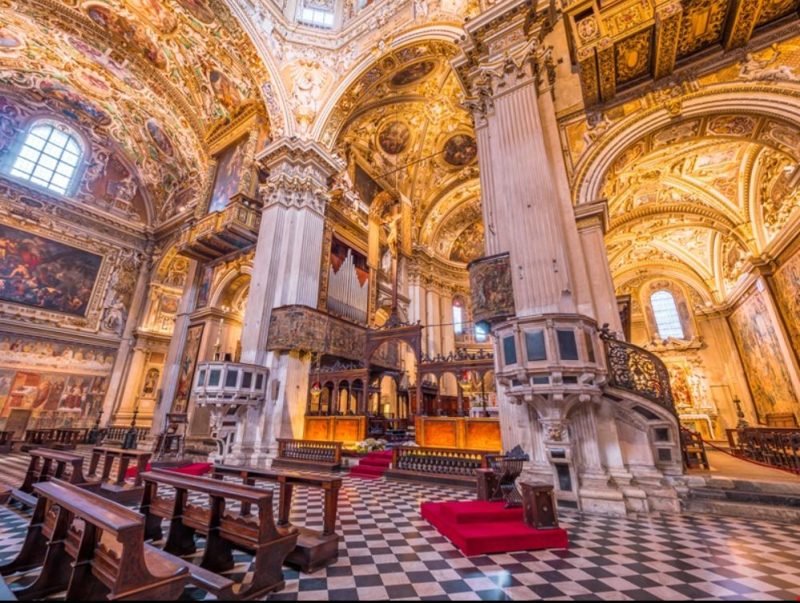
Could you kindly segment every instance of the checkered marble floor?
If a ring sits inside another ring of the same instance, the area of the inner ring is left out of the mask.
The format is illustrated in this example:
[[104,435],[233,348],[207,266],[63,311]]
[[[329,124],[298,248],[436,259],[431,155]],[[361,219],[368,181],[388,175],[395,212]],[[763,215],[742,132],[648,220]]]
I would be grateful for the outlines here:
[[[717,599],[730,600],[796,600],[800,594],[800,527],[704,515],[654,516],[624,519],[562,513],[561,523],[570,533],[570,549],[465,557],[418,515],[420,502],[468,499],[471,493],[432,485],[344,477],[344,486],[340,495],[338,531],[343,537],[338,563],[308,576],[285,568],[286,588],[268,598],[272,600],[526,600],[533,599],[606,600]],[[29,515],[14,506],[0,506],[0,564],[16,553],[23,540]],[[291,517],[294,523],[320,528],[322,521],[322,500],[320,492],[297,487]],[[18,482],[26,462],[23,455],[0,456],[0,480]],[[241,553],[231,577],[248,581],[249,558]],[[200,590],[189,593],[192,599],[209,598]]]

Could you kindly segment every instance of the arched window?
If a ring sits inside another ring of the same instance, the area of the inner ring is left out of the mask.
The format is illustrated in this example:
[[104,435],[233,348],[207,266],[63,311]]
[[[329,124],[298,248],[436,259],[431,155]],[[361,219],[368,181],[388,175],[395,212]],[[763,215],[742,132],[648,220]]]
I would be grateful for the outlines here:
[[487,341],[489,333],[488,326],[486,323],[480,322],[475,324],[475,330],[474,330],[476,342],[482,343]]
[[684,339],[685,335],[684,331],[673,294],[665,290],[660,290],[653,293],[650,298],[654,316],[659,336],[663,339],[671,338]]
[[66,126],[55,122],[38,122],[29,131],[15,159],[10,171],[11,175],[65,195],[70,187],[82,154],[77,138]]
[[464,311],[463,302],[458,298],[454,298],[453,303],[453,323],[455,335],[462,335],[464,332]]

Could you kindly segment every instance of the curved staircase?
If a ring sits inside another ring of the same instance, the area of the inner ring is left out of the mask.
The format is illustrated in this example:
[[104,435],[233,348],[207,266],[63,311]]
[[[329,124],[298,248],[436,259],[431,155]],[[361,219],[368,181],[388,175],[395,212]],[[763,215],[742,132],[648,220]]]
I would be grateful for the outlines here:
[[349,475],[355,477],[366,479],[377,479],[383,476],[385,472],[389,469],[392,459],[392,453],[390,449],[387,451],[376,451],[368,453],[365,457],[361,458],[358,464],[351,468]]

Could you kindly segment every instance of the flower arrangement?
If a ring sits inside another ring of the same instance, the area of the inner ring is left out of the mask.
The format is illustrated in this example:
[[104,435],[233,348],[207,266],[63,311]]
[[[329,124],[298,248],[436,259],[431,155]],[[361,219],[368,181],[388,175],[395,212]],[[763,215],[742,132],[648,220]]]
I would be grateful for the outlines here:
[[385,450],[387,441],[383,439],[368,438],[368,439],[356,443],[355,448],[356,452],[361,453],[366,453],[374,451]]

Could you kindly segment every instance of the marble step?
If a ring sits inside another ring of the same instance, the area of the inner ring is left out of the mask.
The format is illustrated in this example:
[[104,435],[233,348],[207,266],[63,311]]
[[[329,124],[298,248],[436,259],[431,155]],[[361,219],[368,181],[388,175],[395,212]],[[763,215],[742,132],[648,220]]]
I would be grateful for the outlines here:
[[800,494],[788,493],[741,488],[725,489],[707,487],[691,488],[689,492],[689,498],[696,499],[731,502],[762,506],[775,506],[790,507],[800,509]]
[[775,505],[770,505],[734,502],[702,498],[689,498],[686,505],[686,511],[694,513],[700,513],[736,517],[762,521],[769,521],[797,525],[800,521],[800,508]]

